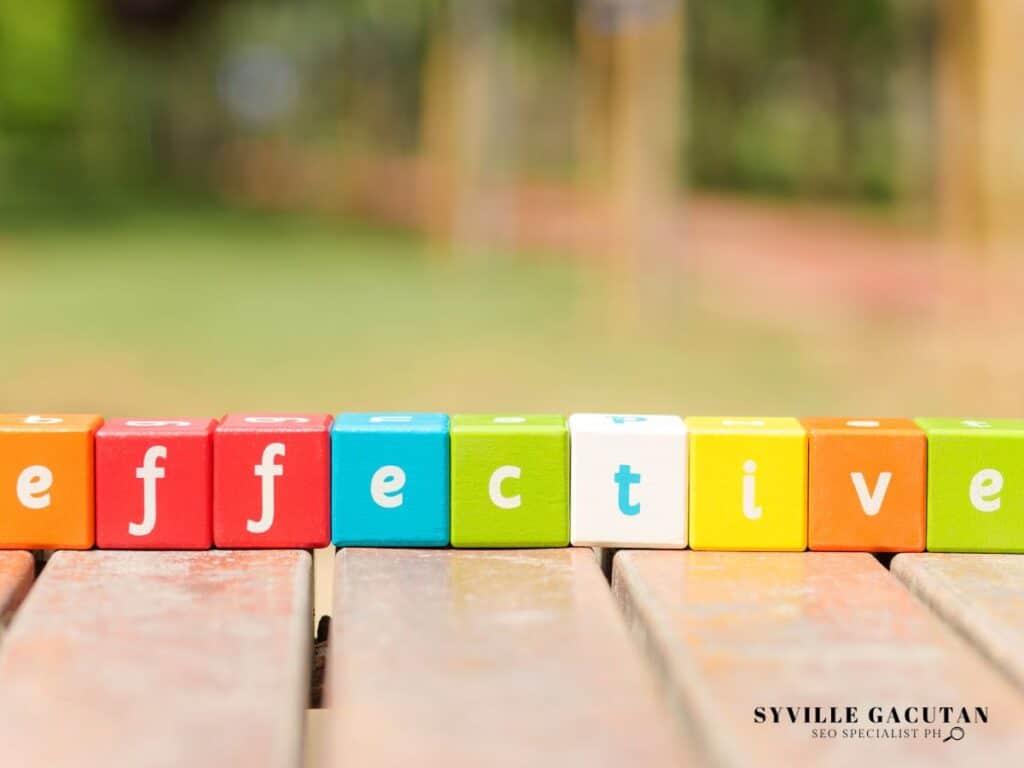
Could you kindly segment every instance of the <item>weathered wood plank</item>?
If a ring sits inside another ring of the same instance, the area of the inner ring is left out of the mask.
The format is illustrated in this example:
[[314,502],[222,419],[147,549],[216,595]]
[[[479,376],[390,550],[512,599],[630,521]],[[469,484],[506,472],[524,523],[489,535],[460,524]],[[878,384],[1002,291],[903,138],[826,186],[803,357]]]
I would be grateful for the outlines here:
[[4,765],[46,768],[65,766],[212,766],[298,766],[308,685],[310,637],[310,555],[303,551],[121,552],[59,552],[53,556],[13,622],[0,652],[0,748]]
[[995,555],[923,553],[898,555],[892,562],[891,571],[913,592],[936,611],[942,618],[961,632],[992,660],[1016,681],[1019,686],[1024,687],[1024,555]]
[[333,544],[313,551],[313,608],[314,625],[318,624],[322,617],[330,616],[333,600],[334,564],[336,549]]
[[[870,555],[850,553],[619,552],[614,560],[614,592],[671,688],[680,715],[716,763],[724,765],[902,765],[1006,764],[1024,754],[1024,703],[1013,687],[919,602]],[[870,719],[873,706],[886,715],[891,707],[947,707],[987,707],[989,723],[964,725],[964,739],[943,743],[953,724],[935,726],[942,732],[924,737],[921,723],[873,723]],[[770,707],[824,707],[853,708],[858,722],[828,726],[787,722],[772,724]],[[877,729],[918,729],[916,737],[884,738]],[[836,738],[813,738],[812,728],[836,727]],[[873,729],[871,737],[844,737],[844,730]],[[757,723],[756,707],[765,707],[767,723]]]
[[327,696],[330,712],[327,765],[438,765],[451,766],[636,765],[648,766],[688,764],[687,751],[618,613],[592,551],[567,549],[542,551],[350,550],[338,554]]
[[28,552],[22,551],[0,551],[0,637],[1,637],[14,612],[22,602],[32,583],[34,572],[34,563],[32,555]]

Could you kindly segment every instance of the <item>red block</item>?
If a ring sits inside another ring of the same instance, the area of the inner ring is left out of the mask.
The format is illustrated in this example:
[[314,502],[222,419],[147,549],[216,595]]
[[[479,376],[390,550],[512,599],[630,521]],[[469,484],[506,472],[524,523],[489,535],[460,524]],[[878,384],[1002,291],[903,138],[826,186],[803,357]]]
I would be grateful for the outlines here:
[[201,419],[115,419],[107,421],[95,435],[96,501],[96,543],[102,549],[208,549],[212,547],[212,439],[217,420]]
[[214,542],[220,548],[314,548],[327,545],[330,538],[330,453],[329,432],[332,416],[324,414],[266,415],[234,414],[225,417],[214,433]]

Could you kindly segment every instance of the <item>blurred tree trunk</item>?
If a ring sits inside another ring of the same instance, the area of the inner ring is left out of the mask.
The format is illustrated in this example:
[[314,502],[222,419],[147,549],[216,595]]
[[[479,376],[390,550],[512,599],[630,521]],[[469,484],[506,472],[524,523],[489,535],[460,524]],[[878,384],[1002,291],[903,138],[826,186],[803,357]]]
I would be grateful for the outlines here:
[[455,52],[446,12],[440,12],[432,19],[424,68],[422,91],[421,140],[423,160],[418,183],[418,202],[424,227],[430,237],[448,242],[453,227],[455,200],[455,166],[458,142],[454,101],[451,84]]
[[612,322],[629,316],[636,303],[637,281],[672,268],[678,259],[679,243],[672,240],[672,217],[681,169],[681,106],[683,98],[683,3],[679,0],[652,0],[640,3],[627,0],[584,0],[580,5],[578,36],[581,90],[578,125],[579,169],[582,186],[593,194],[603,214],[597,217],[594,224],[607,228],[603,257],[610,270],[613,289],[611,316]]
[[979,2],[975,0],[940,0],[941,22],[941,43],[938,61],[938,92],[940,127],[940,213],[948,234],[983,246],[989,257],[997,257],[1024,240],[1024,38],[1024,4],[1017,2]]
[[942,228],[947,239],[945,319],[940,332],[957,341],[957,355],[947,355],[951,403],[963,412],[965,404],[976,404],[976,412],[1018,413],[1024,398],[1019,382],[1024,374],[1024,360],[1019,353],[1024,317],[1016,291],[1024,276],[1019,265],[1024,231],[1024,3],[1002,1],[940,0],[940,47],[938,56],[939,152],[939,209]]
[[896,154],[893,170],[894,198],[903,209],[919,219],[927,219],[933,209],[936,175],[934,161],[937,143],[935,132],[936,101],[933,87],[934,59],[935,6],[931,0],[904,0],[897,10],[898,33],[896,41],[900,51],[890,85],[896,137]]
[[489,129],[495,100],[502,97],[495,86],[496,70],[497,25],[501,0],[451,0],[438,11],[432,23],[423,80],[423,117],[421,143],[425,160],[419,183],[420,207],[426,230],[437,241],[449,246],[457,241],[475,241],[485,236],[486,223],[480,217],[486,196],[483,189],[490,150]]

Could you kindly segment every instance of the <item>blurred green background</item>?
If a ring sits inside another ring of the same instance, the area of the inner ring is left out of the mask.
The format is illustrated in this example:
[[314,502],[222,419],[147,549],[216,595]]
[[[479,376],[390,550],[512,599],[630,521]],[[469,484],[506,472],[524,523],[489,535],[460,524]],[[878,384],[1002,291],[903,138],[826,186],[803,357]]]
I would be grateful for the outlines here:
[[0,0],[0,409],[7,411],[96,411],[109,415],[198,415],[232,410],[665,411],[683,413],[1020,415],[1024,317],[1016,299],[1024,217],[1024,53],[1018,43],[1024,15],[1011,4],[940,0],[435,0],[416,3],[314,0]]

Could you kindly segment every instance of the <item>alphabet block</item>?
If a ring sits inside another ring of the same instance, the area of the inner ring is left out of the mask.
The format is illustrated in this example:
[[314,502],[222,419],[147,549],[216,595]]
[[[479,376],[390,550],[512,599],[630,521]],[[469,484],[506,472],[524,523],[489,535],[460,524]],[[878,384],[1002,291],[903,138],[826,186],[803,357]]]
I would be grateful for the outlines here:
[[330,444],[329,431],[332,419],[328,414],[262,415],[255,414],[227,415],[214,432],[214,467],[213,508],[214,542],[219,548],[313,548],[325,546],[330,540]]
[[890,419],[814,418],[801,420],[808,433],[808,537],[810,550],[826,551],[921,552],[925,547],[927,444],[924,432],[909,419]]
[[332,539],[337,546],[446,546],[449,542],[449,418],[443,414],[367,414],[339,414],[332,429]]
[[807,433],[794,418],[738,418],[692,417],[685,420],[690,434],[689,459],[689,544],[692,549],[726,550],[800,551],[807,547],[806,477],[807,465]]
[[570,511],[572,544],[583,546],[682,548],[687,544],[687,432],[681,417],[668,415],[623,415],[573,414],[569,420],[570,444]]
[[921,418],[914,421],[926,432],[928,441],[927,526],[927,547],[929,551],[950,552],[1024,553],[1024,420]]
[[0,548],[87,549],[93,546],[95,533],[94,516],[94,435],[102,420],[98,415],[36,414],[0,414]]
[[212,436],[217,421],[207,418],[189,419],[115,419],[106,422],[96,435],[96,540],[99,547],[107,549],[209,549],[212,545]]
[[568,436],[564,417],[551,415],[456,415],[451,423],[451,540],[454,547],[565,547],[569,540],[568,479]]

